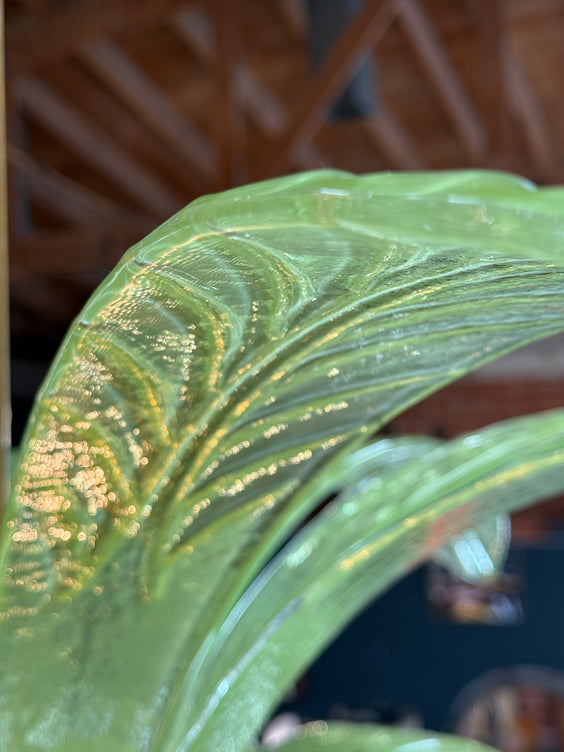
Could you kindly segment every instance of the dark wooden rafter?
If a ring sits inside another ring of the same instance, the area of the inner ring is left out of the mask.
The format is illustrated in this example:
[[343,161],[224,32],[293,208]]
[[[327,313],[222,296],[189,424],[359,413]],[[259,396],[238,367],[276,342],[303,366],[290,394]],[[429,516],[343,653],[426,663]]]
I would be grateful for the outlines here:
[[183,4],[186,0],[83,0],[62,5],[55,4],[46,12],[30,15],[13,24],[8,28],[6,42],[8,75],[27,73],[37,70],[41,65],[59,60],[77,51],[83,46],[93,40],[138,28],[147,28],[153,23],[161,20],[164,14]]
[[553,177],[555,160],[548,125],[533,89],[529,83],[518,55],[505,30],[512,4],[499,0],[467,0],[466,6],[476,25],[481,49],[482,72],[481,79],[484,92],[484,110],[488,112],[490,129],[490,151],[493,156],[508,149],[511,136],[510,111],[521,125],[525,142],[538,173],[536,177],[550,181]]
[[241,58],[240,9],[232,0],[212,0],[211,6],[215,37],[215,79],[217,87],[217,116],[215,126],[219,159],[220,187],[224,188],[245,182],[248,176],[246,153],[246,140],[244,115],[241,110],[240,91],[238,84],[238,70]]
[[[258,78],[247,64],[243,63],[239,66],[238,78],[241,100],[245,106],[249,116],[265,135],[269,137],[276,137],[283,129],[287,121],[287,111],[272,91],[262,84]],[[326,159],[321,151],[313,143],[302,143],[297,146],[289,164],[298,169],[312,169],[325,163]]]
[[485,129],[428,16],[418,0],[403,0],[398,18],[433,86],[441,103],[469,157],[475,163],[485,160],[487,152],[487,135]]
[[546,120],[533,89],[529,83],[517,55],[508,45],[505,51],[504,61],[510,104],[512,109],[522,124],[525,141],[532,157],[540,173],[539,177],[545,180],[558,182],[562,180],[562,175],[554,174],[555,159],[552,144],[552,140]]
[[262,178],[278,173],[284,169],[290,161],[298,145],[309,142],[319,127],[325,114],[346,83],[352,71],[361,59],[369,53],[386,32],[394,19],[401,4],[393,0],[368,0],[347,28],[322,67],[298,99],[286,127],[280,137],[268,147],[257,165],[254,178]]
[[[287,121],[287,111],[273,91],[263,85],[251,67],[245,60],[241,59],[235,71],[239,92],[239,102],[256,126],[268,137],[273,137],[280,133]],[[215,51],[212,27],[207,16],[199,9],[191,7],[177,9],[170,17],[170,26],[179,39],[201,63],[209,67],[214,65]],[[299,169],[310,169],[324,163],[324,156],[314,145],[305,143],[298,146],[294,155],[293,164]]]
[[204,65],[211,66],[214,62],[215,51],[212,27],[208,18],[201,8],[187,7],[180,8],[169,16],[169,23],[172,30],[185,45]]
[[180,113],[170,101],[139,67],[128,56],[119,46],[108,40],[97,40],[85,46],[79,54],[84,64],[124,102],[128,105],[147,127],[172,148],[194,173],[192,183],[203,193],[213,185],[215,170],[215,152],[208,138],[201,133],[193,126],[185,115]]
[[518,3],[513,0],[509,0],[506,9],[508,17],[515,20],[522,19],[533,20],[540,17],[562,12],[562,0],[521,0]]
[[[26,190],[32,198],[47,207],[59,217],[72,225],[98,226],[102,222],[111,232],[119,234],[124,233],[134,238],[148,233],[154,226],[154,222],[147,218],[141,213],[137,214],[117,205],[99,194],[64,176],[52,168],[38,163],[33,157],[9,142],[7,149],[8,164],[26,184]],[[12,227],[14,237],[28,234],[33,228],[21,224]]]
[[426,165],[423,159],[412,142],[410,136],[393,115],[393,114],[381,105],[379,111],[375,116],[362,121],[360,126],[369,139],[385,157],[387,162],[395,169],[406,170],[424,170]]
[[62,139],[84,160],[116,184],[142,207],[158,220],[168,216],[181,207],[182,203],[163,183],[112,142],[108,136],[86,120],[62,97],[47,84],[34,77],[23,77],[18,80],[16,89],[18,100],[25,111],[58,137]]
[[502,155],[508,151],[510,133],[510,124],[508,120],[507,95],[504,61],[506,41],[505,40],[502,0],[473,0],[468,4],[477,21],[479,41],[479,50],[478,63],[480,67],[483,103],[483,112],[487,114],[487,120],[489,136],[489,151],[491,156]]
[[271,4],[273,12],[277,13],[280,18],[285,24],[295,39],[303,39],[307,28],[307,23],[303,0],[272,0]]
[[33,274],[50,276],[68,274],[70,270],[92,270],[100,269],[108,243],[103,226],[86,226],[79,229],[71,229],[64,231],[37,232],[26,238],[20,238],[13,245],[10,260],[11,274],[24,274],[33,268]]
[[[193,166],[189,166],[186,161],[168,141],[158,136],[132,108],[99,79],[94,76],[79,58],[75,56],[57,76],[56,91],[76,108],[80,107],[82,119],[92,123],[124,153],[173,191],[179,203],[184,203],[191,197],[201,194],[207,183]],[[116,204],[127,205],[127,200],[115,197]]]

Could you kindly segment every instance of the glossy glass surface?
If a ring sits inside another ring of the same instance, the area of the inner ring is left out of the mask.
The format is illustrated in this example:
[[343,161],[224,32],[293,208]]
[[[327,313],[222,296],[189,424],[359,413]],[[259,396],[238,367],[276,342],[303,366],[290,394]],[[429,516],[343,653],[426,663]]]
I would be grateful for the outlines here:
[[[434,390],[521,344],[564,330],[564,192],[536,188],[506,175],[471,173],[353,176],[330,171],[289,177],[200,199],[130,250],[77,319],[41,391],[25,440],[2,540],[0,737],[7,749],[31,750],[213,750],[246,748],[283,689],[367,599],[491,510],[507,510],[563,488],[563,414],[555,413],[530,424],[511,425],[491,446],[487,434],[442,447],[426,439],[368,444],[371,434],[395,415]],[[261,569],[292,531],[329,494],[346,487],[348,495],[317,521],[253,584]]]

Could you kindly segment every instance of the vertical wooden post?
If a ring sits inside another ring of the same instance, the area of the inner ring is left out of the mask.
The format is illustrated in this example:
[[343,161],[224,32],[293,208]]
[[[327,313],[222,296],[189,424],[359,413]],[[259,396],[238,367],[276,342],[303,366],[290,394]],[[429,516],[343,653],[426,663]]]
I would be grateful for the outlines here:
[[3,4],[0,10],[0,195],[0,521],[3,516],[3,510],[7,499],[9,487],[9,458],[11,431],[11,417],[9,375],[9,312],[8,297],[9,293],[8,276],[7,202],[6,137],[6,101],[5,96],[4,45],[4,13]]

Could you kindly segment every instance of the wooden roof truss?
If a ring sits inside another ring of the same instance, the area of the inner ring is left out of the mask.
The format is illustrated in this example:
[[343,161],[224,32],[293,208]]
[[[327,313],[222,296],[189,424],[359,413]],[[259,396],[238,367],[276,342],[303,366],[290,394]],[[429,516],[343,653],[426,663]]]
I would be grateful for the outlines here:
[[[302,0],[263,0],[190,2],[185,0],[8,0],[6,5],[11,264],[14,283],[14,324],[25,329],[41,313],[43,325],[65,321],[70,309],[113,264],[128,245],[199,194],[294,170],[331,166],[352,170],[419,169],[483,166],[514,170],[546,183],[564,180],[562,150],[547,114],[556,108],[554,54],[545,65],[531,53],[542,50],[532,31],[564,24],[564,5],[556,0],[513,0],[510,7],[501,0],[366,0],[316,72],[308,72],[308,24]],[[345,122],[330,122],[328,112],[360,61],[378,60],[378,104],[373,114]],[[80,291],[63,305],[57,280]],[[548,67],[553,71],[543,91],[537,88]]]

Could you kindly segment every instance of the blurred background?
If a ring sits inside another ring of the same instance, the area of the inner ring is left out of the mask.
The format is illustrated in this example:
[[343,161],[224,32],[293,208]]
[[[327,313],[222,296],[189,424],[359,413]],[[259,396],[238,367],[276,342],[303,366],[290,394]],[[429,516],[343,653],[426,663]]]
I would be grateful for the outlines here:
[[[85,300],[129,246],[198,195],[293,171],[329,166],[359,172],[477,167],[512,171],[540,184],[564,183],[564,0],[239,0],[5,0],[12,356],[13,435],[17,444],[34,395],[63,334]],[[506,572],[495,585],[473,591],[434,567],[416,572],[366,612],[306,676],[288,707],[302,717],[335,717],[426,724],[432,728],[453,728],[490,741],[505,750],[564,750],[564,598],[564,501],[557,498],[513,518],[513,546]],[[564,340],[561,336],[514,355],[455,384],[399,417],[388,430],[451,437],[493,421],[564,404]]]

